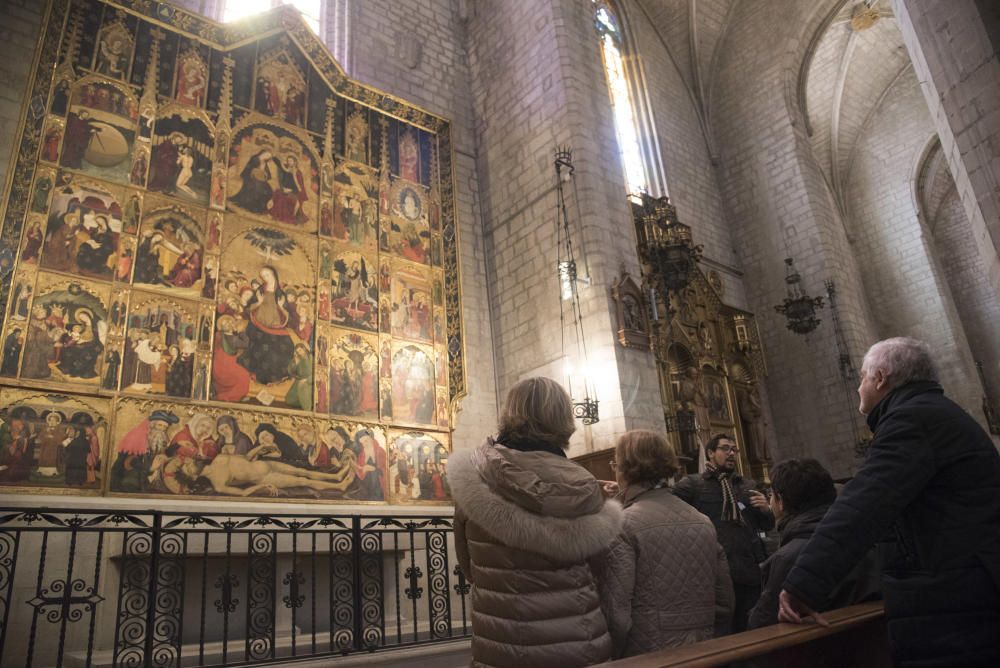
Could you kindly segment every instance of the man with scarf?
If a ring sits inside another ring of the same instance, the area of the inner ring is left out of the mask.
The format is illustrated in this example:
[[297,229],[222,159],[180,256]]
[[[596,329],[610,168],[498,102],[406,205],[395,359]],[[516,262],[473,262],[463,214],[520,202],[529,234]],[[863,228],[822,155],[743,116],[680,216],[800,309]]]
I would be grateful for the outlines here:
[[716,528],[718,539],[727,556],[735,595],[735,605],[731,631],[735,633],[746,630],[749,610],[757,603],[761,589],[759,564],[766,556],[761,534],[771,529],[775,524],[766,497],[754,489],[755,482],[736,473],[736,461],[738,449],[730,435],[716,434],[706,446],[707,463],[704,473],[688,475],[677,484],[673,493],[711,519]]

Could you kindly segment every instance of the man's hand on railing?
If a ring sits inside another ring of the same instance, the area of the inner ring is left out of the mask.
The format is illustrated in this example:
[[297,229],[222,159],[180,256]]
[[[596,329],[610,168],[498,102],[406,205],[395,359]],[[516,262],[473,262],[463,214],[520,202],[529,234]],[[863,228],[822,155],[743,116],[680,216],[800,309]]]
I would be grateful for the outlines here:
[[779,609],[778,618],[779,622],[801,624],[812,621],[821,626],[828,627],[830,626],[829,622],[819,613],[813,610],[804,603],[796,598],[786,590],[782,590],[779,596]]

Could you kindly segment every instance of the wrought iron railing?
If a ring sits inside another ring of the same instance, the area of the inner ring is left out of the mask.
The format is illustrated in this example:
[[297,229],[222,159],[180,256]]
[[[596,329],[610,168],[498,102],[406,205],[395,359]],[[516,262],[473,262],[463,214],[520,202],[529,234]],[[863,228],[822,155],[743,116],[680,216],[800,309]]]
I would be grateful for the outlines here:
[[0,666],[235,666],[284,662],[293,658],[322,657],[444,641],[469,636],[466,597],[470,589],[453,556],[452,517],[442,516],[396,517],[373,515],[202,513],[150,511],[0,508]]

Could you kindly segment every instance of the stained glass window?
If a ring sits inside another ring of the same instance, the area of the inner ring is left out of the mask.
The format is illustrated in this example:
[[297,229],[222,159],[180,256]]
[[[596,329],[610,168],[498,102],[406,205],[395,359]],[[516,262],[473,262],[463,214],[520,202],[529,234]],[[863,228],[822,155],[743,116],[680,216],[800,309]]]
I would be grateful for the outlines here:
[[307,23],[313,31],[319,34],[320,11],[321,0],[227,0],[225,7],[223,18],[225,22],[233,21],[266,11],[283,4],[291,4],[300,10]]
[[605,4],[599,2],[595,15],[595,24],[601,40],[601,45],[623,165],[625,170],[628,192],[634,194],[648,191],[648,184],[640,145],[636,112],[632,102],[629,83],[622,51],[622,38],[620,26],[616,17]]

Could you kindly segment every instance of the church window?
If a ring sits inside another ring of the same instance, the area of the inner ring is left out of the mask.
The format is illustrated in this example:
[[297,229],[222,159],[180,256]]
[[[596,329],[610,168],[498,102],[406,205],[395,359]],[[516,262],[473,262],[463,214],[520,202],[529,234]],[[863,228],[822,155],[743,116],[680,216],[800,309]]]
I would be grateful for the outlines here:
[[321,6],[322,0],[226,0],[223,18],[225,22],[234,21],[267,11],[275,7],[285,4],[290,4],[299,9],[308,25],[315,33],[319,34]]
[[629,194],[634,195],[643,192],[648,192],[649,188],[640,140],[638,118],[631,91],[630,81],[623,53],[623,43],[621,27],[617,17],[610,7],[604,3],[596,3],[595,24],[601,43],[601,48],[610,94],[618,140]]

